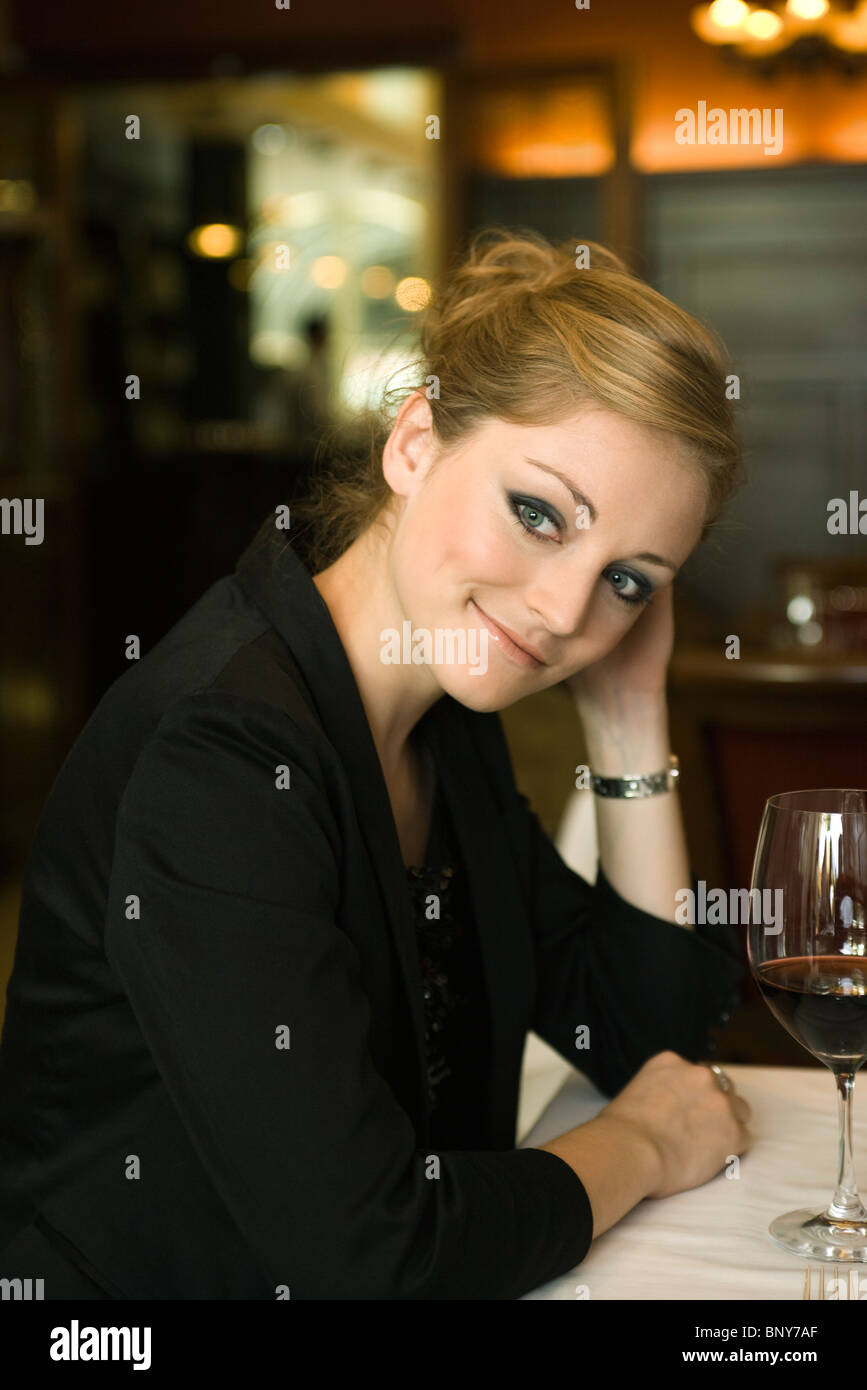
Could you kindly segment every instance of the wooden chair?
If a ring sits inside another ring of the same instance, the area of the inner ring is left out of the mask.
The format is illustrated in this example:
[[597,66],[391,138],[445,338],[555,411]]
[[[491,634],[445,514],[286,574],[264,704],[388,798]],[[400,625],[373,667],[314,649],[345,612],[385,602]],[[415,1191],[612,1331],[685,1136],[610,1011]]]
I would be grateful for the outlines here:
[[[710,887],[749,888],[756,844],[766,800],[775,793],[806,788],[867,786],[867,653],[826,648],[756,649],[730,661],[719,648],[689,647],[676,651],[670,671],[669,692],[672,744],[682,763],[680,791],[694,873]],[[822,1065],[790,1037],[771,1015],[749,973],[744,930],[745,1000],[719,1038],[720,1058],[771,1065]]]

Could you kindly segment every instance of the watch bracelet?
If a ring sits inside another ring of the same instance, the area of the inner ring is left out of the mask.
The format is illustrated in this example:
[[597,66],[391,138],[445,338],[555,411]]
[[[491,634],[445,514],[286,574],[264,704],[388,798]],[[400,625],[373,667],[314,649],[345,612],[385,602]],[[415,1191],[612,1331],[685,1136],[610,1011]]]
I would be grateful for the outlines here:
[[650,774],[637,774],[616,778],[608,778],[591,773],[591,786],[594,793],[603,797],[621,799],[643,799],[672,789],[676,786],[679,775],[679,762],[677,756],[672,754],[669,759],[668,767],[662,771]]

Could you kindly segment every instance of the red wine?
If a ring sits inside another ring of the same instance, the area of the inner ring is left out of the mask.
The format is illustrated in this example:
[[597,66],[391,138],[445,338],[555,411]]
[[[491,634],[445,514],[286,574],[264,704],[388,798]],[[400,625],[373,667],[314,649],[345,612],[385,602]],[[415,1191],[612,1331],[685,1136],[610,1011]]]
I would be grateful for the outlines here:
[[757,980],[764,997],[773,1013],[796,1040],[833,1069],[857,1069],[867,1056],[867,957],[838,955],[792,957],[763,963],[757,969]]

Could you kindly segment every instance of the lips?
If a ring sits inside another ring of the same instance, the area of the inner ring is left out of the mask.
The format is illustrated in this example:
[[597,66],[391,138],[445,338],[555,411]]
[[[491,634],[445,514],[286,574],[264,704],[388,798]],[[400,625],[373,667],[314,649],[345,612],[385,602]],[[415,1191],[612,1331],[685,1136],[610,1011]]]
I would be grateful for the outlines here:
[[477,604],[475,600],[470,600],[478,610],[495,635],[499,635],[526,656],[539,665],[547,664],[537,649],[529,644],[522,638],[493,618]]

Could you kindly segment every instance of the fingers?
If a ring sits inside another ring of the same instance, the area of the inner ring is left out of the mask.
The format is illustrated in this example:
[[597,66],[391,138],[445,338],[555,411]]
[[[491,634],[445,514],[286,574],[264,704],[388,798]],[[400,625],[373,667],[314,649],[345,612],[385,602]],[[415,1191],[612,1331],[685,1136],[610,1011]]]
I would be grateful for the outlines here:
[[[724,1092],[738,1121],[742,1124],[746,1124],[752,1116],[751,1108],[746,1100],[742,1097],[738,1096],[733,1081],[727,1076],[728,1088]],[[714,1074],[710,1072],[717,1084],[719,1084]]]

